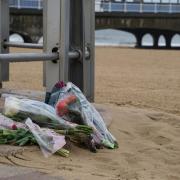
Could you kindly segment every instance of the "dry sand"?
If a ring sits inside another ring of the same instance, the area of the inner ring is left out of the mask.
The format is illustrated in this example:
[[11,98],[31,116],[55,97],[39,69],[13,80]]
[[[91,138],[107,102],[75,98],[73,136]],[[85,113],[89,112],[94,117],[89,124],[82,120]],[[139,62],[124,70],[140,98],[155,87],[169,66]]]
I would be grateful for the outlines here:
[[[35,148],[29,148],[23,152],[15,156],[12,153],[7,156],[2,155],[0,158],[0,164],[9,164],[34,168],[42,172],[57,176],[62,176],[66,179],[81,179],[126,180],[147,180],[151,179],[160,180],[180,180],[180,91],[180,66],[179,51],[166,51],[144,50],[131,49],[109,48],[96,48],[96,95],[95,97],[96,103],[101,103],[101,107],[111,114],[113,122],[110,127],[110,130],[118,140],[120,148],[112,151],[104,149],[95,154],[86,151],[73,146],[70,158],[64,158],[53,156],[47,160],[43,158],[40,152]],[[7,88],[44,90],[41,84],[42,72],[42,63],[20,63],[11,65],[11,81],[3,85]]]
[[[145,107],[162,110],[168,112],[180,114],[180,51],[148,50],[114,48],[96,48],[96,79],[95,101],[98,103],[110,103],[121,106],[122,105],[131,105],[143,108]],[[17,63],[11,64],[10,78],[10,82],[5,83],[4,87],[14,89],[20,89],[43,90],[42,81],[42,62],[37,62],[35,63]],[[12,52],[17,51],[19,49],[12,49]],[[31,52],[33,50],[25,50]]]

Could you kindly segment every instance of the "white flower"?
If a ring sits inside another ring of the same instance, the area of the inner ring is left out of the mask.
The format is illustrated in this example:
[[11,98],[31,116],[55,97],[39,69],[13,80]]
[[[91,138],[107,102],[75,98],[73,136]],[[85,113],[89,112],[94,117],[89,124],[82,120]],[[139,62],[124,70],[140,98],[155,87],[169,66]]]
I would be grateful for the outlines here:
[[18,111],[19,107],[19,101],[18,103],[17,98],[11,97],[7,97],[5,100],[4,110],[4,114],[7,116],[11,117],[17,114],[19,110]]

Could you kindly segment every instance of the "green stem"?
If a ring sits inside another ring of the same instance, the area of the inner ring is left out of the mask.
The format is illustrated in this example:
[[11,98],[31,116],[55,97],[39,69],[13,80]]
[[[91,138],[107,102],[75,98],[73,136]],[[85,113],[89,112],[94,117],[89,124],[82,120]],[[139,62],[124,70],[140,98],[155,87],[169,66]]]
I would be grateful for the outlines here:
[[67,150],[63,148],[62,148],[56,152],[56,154],[64,157],[69,157],[70,152]]

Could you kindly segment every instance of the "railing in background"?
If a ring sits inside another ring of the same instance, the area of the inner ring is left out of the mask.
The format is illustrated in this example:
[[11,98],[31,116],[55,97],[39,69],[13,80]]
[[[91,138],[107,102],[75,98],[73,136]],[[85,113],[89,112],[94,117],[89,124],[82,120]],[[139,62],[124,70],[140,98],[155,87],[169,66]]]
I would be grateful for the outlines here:
[[9,4],[11,8],[26,9],[42,9],[43,7],[43,0],[9,0]]
[[98,3],[97,1],[96,5],[95,10],[96,8],[96,12],[119,12],[136,13],[180,13],[180,4],[171,4],[153,3],[130,3],[124,2],[116,3],[106,2]]
[[[145,3],[117,2],[114,3],[110,2],[96,2],[95,4],[95,8],[96,12],[116,12],[143,13],[180,13],[180,4],[168,3],[170,4],[164,3]],[[43,7],[43,0],[9,0],[9,3],[11,8],[24,9],[42,9]]]

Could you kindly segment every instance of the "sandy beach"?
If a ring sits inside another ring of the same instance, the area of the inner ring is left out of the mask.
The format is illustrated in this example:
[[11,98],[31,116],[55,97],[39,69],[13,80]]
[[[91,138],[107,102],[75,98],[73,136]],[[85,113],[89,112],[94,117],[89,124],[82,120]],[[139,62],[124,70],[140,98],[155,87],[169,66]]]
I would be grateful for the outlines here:
[[[104,149],[95,154],[76,147],[72,147],[70,158],[63,158],[55,156],[45,159],[37,148],[28,148],[15,156],[10,153],[5,155],[0,151],[0,164],[14,166],[32,168],[32,172],[37,171],[43,172],[51,176],[61,176],[65,179],[80,180],[89,179],[106,180],[180,180],[180,89],[180,51],[146,50],[126,48],[96,48],[95,103],[100,104],[98,107],[106,111],[105,118],[111,115],[112,121],[110,126],[110,130],[119,143],[119,149],[113,150]],[[35,63],[15,63],[10,65],[10,82],[3,83],[4,89],[17,89],[44,90],[42,83],[42,63],[39,62]],[[11,49],[12,52],[17,51],[17,49]]]
[[[127,48],[96,48],[95,79],[95,103],[111,103],[119,106],[130,105],[142,108],[149,108],[156,109],[178,114],[180,115],[180,70],[180,52],[171,50],[146,50]],[[34,62],[32,63],[14,63],[10,65],[10,82],[3,83],[5,88],[18,89],[43,90],[42,81],[43,74],[42,73],[42,62]],[[38,51],[36,50],[32,50],[12,49],[11,52],[26,52]]]

